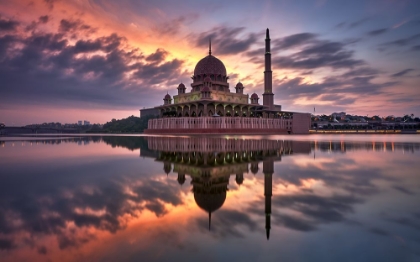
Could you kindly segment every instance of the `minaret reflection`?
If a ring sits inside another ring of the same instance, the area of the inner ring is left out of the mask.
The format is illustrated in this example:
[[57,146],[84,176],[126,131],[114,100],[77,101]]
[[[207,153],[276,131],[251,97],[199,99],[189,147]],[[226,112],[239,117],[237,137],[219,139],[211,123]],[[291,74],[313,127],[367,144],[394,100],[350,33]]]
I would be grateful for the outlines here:
[[147,137],[149,150],[159,151],[155,160],[163,162],[165,174],[171,171],[178,174],[177,180],[180,185],[184,185],[187,175],[191,177],[192,190],[196,204],[208,214],[208,229],[211,230],[211,219],[213,214],[222,207],[226,200],[230,176],[235,176],[235,181],[240,187],[244,182],[244,174],[251,173],[255,175],[259,173],[259,162],[263,164],[262,172],[264,176],[265,216],[265,225],[267,241],[270,237],[271,221],[272,179],[274,172],[274,162],[281,161],[282,156],[297,153],[309,154],[311,150],[309,142],[266,140],[251,140],[216,138],[204,138],[194,137],[190,138],[174,137]]
[[271,225],[271,209],[272,187],[272,176],[274,172],[274,161],[272,160],[264,160],[263,163],[264,185],[265,206],[266,226],[266,234],[267,240],[269,240]]

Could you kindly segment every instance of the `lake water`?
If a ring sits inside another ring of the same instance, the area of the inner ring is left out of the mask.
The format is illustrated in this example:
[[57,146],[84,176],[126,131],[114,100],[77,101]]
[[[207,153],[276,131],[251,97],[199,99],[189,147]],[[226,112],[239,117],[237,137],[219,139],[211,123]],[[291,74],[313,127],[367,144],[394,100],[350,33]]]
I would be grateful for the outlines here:
[[257,136],[157,137],[123,136],[0,138],[0,261],[295,261],[420,261],[420,135],[310,135],[306,136]]

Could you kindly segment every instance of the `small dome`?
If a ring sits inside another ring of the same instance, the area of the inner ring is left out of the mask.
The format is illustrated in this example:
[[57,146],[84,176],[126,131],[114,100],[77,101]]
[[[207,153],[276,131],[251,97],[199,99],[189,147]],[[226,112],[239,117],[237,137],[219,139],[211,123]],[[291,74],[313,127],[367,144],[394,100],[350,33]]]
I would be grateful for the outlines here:
[[259,98],[257,94],[255,93],[254,92],[251,96],[251,99],[254,99]]
[[171,99],[171,96],[168,94],[166,94],[164,98],[165,100],[170,99]]
[[185,174],[178,174],[178,176],[177,180],[180,185],[183,185],[186,179],[185,176]]
[[185,89],[185,85],[182,83],[180,83],[178,87],[178,89]]
[[236,174],[236,178],[235,179],[237,184],[239,185],[243,184],[244,178],[242,174]]
[[240,82],[238,82],[236,86],[237,87],[243,87],[243,84]]
[[206,86],[202,88],[201,92],[210,92],[210,89]]
[[167,175],[168,174],[171,172],[171,163],[164,163],[164,171]]
[[258,164],[257,162],[255,163],[251,163],[250,171],[251,169],[251,171],[254,175],[258,173],[259,167],[258,168]]

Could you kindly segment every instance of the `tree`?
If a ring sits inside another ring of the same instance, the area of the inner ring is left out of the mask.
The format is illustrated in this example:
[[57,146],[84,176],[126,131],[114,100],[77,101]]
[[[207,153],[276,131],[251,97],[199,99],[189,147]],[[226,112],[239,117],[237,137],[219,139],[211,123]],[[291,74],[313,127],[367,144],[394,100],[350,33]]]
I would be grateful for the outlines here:
[[103,127],[102,132],[121,133],[140,133],[147,129],[148,124],[148,120],[150,119],[157,118],[154,116],[145,116],[140,118],[134,116],[130,116],[130,117],[123,119],[114,121],[114,118],[111,122],[107,122]]

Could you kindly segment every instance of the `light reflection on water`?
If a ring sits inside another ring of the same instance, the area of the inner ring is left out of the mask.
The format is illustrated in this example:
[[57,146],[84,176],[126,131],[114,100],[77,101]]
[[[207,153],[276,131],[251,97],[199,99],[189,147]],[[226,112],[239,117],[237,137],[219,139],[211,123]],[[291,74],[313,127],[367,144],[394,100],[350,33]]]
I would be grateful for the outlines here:
[[104,136],[32,139],[9,138],[0,142],[0,257],[5,261],[57,260],[61,261],[100,260],[117,261],[182,260],[199,260],[207,261],[237,259],[248,261],[335,261],[339,260],[360,261],[418,261],[420,257],[420,195],[419,160],[420,144],[417,136],[395,136],[323,136],[241,137],[105,137]]

